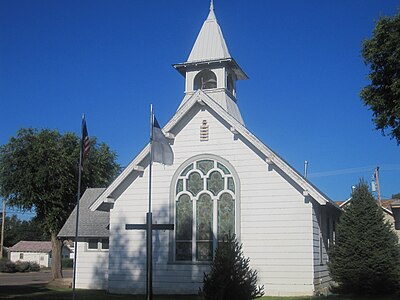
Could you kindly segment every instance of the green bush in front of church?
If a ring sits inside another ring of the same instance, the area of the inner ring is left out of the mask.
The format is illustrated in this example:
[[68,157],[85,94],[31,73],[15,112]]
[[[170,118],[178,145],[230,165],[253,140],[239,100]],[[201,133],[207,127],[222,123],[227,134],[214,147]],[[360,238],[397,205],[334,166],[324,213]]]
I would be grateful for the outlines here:
[[331,250],[329,268],[332,279],[339,285],[333,291],[343,294],[348,294],[377,295],[394,293],[399,288],[400,278],[400,250],[397,237],[390,224],[385,220],[383,211],[377,204],[366,183],[361,181],[353,191],[351,203],[345,209],[339,221],[335,243]]
[[257,272],[250,269],[250,262],[249,258],[245,258],[242,251],[242,246],[237,240],[235,235],[228,235],[224,241],[219,243],[216,251],[214,261],[212,262],[210,274],[204,274],[203,287],[203,295],[206,300],[249,300],[263,296],[264,292],[264,286],[257,286]]

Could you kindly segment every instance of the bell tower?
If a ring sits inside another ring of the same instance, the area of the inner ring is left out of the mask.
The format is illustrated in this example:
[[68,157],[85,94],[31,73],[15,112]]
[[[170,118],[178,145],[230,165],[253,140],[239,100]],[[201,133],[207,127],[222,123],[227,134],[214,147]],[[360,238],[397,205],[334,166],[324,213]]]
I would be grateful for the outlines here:
[[191,51],[187,61],[183,63],[175,64],[173,67],[185,77],[185,95],[180,106],[186,102],[196,91],[200,89],[226,110],[231,115],[238,121],[244,123],[237,105],[236,92],[236,84],[237,80],[249,79],[247,76],[236,62],[231,56],[228,49],[220,27],[215,16],[213,1],[211,1],[209,14],[207,18],[204,22]]

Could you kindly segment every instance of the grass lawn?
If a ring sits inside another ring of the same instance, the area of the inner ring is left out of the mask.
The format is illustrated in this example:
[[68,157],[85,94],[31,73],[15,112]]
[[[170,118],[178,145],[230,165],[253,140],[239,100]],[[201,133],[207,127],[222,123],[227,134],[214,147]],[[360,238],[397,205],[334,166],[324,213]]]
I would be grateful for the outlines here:
[[[43,286],[22,286],[8,287],[2,286],[0,289],[0,299],[19,299],[23,300],[32,299],[56,300],[72,299],[72,289],[65,289],[47,288]],[[145,300],[146,296],[128,295],[112,295],[108,294],[103,291],[87,290],[76,290],[76,300],[141,300]],[[331,296],[329,297],[265,297],[259,298],[265,300],[322,300],[326,299],[331,300],[358,300],[367,299],[363,297],[356,298],[354,297],[336,296]],[[154,296],[154,300],[202,300],[202,298],[198,296],[158,296]],[[396,300],[400,298],[398,297],[382,297],[368,298],[371,300]]]

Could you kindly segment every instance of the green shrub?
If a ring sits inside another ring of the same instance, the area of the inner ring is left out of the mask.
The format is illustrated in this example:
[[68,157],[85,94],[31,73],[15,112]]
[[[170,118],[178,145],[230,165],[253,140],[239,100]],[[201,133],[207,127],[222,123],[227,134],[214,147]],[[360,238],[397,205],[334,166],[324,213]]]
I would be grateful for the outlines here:
[[73,266],[73,259],[67,258],[62,258],[62,268],[72,268]]
[[226,239],[218,245],[216,252],[214,261],[212,262],[210,274],[204,275],[203,284],[203,295],[206,300],[249,300],[263,296],[264,292],[264,286],[257,286],[257,272],[250,269],[250,262],[249,258],[245,258],[242,251],[242,245],[237,241],[235,236],[228,235]]
[[38,263],[34,262],[29,262],[29,272],[36,272],[40,271],[40,265]]
[[12,262],[6,258],[1,258],[0,261],[0,272],[7,273],[15,273],[16,271],[16,267],[15,263]]
[[29,272],[30,263],[26,261],[18,261],[15,263],[16,271],[19,272]]

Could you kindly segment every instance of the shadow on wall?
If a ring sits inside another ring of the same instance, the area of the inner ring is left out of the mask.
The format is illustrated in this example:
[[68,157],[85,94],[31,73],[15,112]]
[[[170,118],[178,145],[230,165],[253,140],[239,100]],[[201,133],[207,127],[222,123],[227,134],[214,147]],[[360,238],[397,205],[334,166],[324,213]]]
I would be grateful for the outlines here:
[[[94,275],[93,282],[100,283],[111,293],[126,294],[146,294],[146,260],[147,256],[146,249],[146,230],[125,230],[125,224],[144,224],[146,212],[143,212],[143,218],[138,217],[138,213],[135,213],[133,217],[116,219],[118,223],[112,222],[110,226],[114,226],[111,230],[109,255],[98,259],[93,273]],[[170,243],[170,236],[172,232],[168,230],[153,230],[153,290],[154,294],[196,294],[202,285],[203,276],[204,272],[209,272],[209,264],[194,265],[188,264],[177,264],[171,263],[173,247]],[[173,217],[170,218],[170,209],[167,200],[161,206],[154,200],[153,209],[153,224],[167,224],[172,223]]]
[[[131,230],[125,230],[125,226],[128,222],[123,219],[115,227],[110,235],[110,240],[108,255],[98,256],[93,272],[92,282],[94,286],[101,286],[105,289],[117,293],[132,293],[145,294],[146,278],[146,237],[145,232],[135,233]],[[129,247],[131,243],[136,243],[135,247]],[[136,246],[138,242],[141,246]]]

